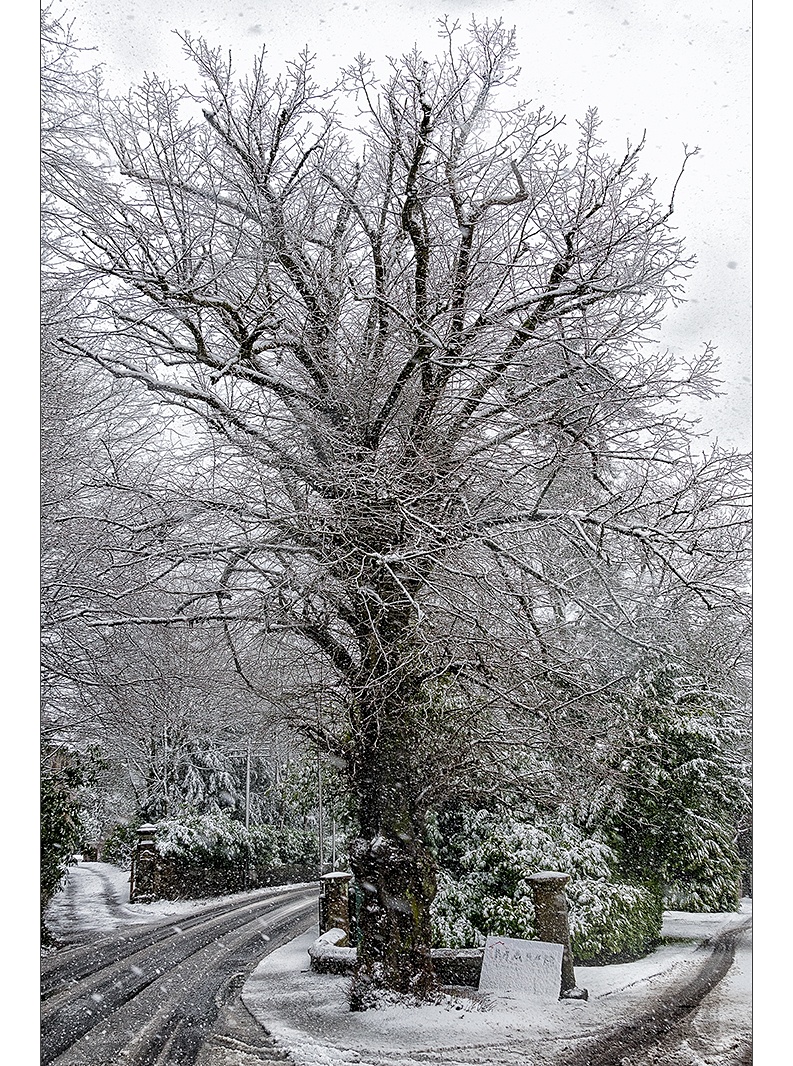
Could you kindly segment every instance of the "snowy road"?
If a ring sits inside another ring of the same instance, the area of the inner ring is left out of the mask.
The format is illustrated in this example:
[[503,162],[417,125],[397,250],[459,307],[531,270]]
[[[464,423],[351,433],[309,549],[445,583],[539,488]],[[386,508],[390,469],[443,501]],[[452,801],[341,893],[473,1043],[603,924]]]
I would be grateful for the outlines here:
[[356,1015],[349,1011],[345,978],[307,972],[306,953],[315,933],[309,932],[263,960],[245,984],[241,997],[252,1014],[288,1051],[297,1066],[355,1063],[359,1066],[664,1066],[744,1066],[751,1062],[751,900],[745,900],[737,913],[706,913],[664,912],[663,942],[653,953],[634,962],[596,967],[576,966],[577,984],[589,989],[589,1001],[560,1001],[554,1004],[509,997],[451,997],[418,1008],[393,1005]]
[[240,896],[207,906],[172,904],[183,913],[140,926],[146,907],[126,904],[117,879],[99,864],[86,864],[73,879],[73,890],[62,893],[53,911],[56,935],[72,944],[42,962],[42,1066],[107,1066],[121,1062],[131,1066],[155,1066],[158,1062],[186,1066],[207,1057],[207,1047],[251,1049],[259,1063],[283,1061],[272,1040],[249,1019],[237,996],[246,976],[264,955],[289,941],[316,920],[316,886],[288,886]]
[[752,1061],[752,1044],[751,1033],[745,1013],[736,1011],[736,1002],[751,1003],[751,918],[742,925],[719,934],[705,950],[711,951],[694,975],[677,981],[661,992],[642,1010],[598,1039],[588,1042],[574,1054],[564,1056],[565,1066],[717,1066],[748,1066]]
[[751,1061],[751,901],[744,901],[739,915],[665,912],[663,945],[649,957],[626,965],[576,968],[580,984],[590,989],[589,1002],[568,1002],[539,1008],[495,1003],[485,1011],[453,1005],[385,1009],[352,1016],[346,998],[346,979],[308,973],[306,947],[315,935],[317,885],[271,888],[214,901],[129,904],[124,872],[103,864],[84,863],[72,871],[70,883],[50,907],[48,919],[63,948],[43,963],[43,1066],[191,1066],[284,1066],[286,1059],[301,1066],[353,1063],[365,1066],[747,1066]]

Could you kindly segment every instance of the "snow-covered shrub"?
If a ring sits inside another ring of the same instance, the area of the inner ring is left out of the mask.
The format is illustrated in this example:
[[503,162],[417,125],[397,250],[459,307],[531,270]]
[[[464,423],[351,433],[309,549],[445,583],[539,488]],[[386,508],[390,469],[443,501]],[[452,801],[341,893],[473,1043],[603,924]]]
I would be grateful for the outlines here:
[[294,827],[286,826],[278,832],[278,848],[281,862],[285,865],[309,865],[317,862],[318,852],[318,843],[316,835],[310,831]]
[[114,864],[126,869],[130,867],[131,861],[136,849],[138,836],[136,824],[119,824],[114,827],[106,838],[102,846],[101,857],[102,861]]
[[438,890],[432,911],[435,943],[439,946],[470,947],[481,945],[486,935],[503,935],[529,939],[537,937],[532,893],[528,877],[539,870],[554,869],[571,875],[566,890],[574,955],[583,961],[613,957],[638,957],[648,952],[659,938],[661,922],[660,900],[651,890],[618,882],[615,874],[616,856],[607,844],[587,836],[574,825],[559,818],[532,823],[482,810],[457,813],[457,832],[446,838],[437,822],[431,835],[439,862]]
[[708,838],[700,838],[691,844],[675,866],[669,870],[673,877],[664,884],[664,902],[667,909],[700,912],[722,912],[737,911],[740,906],[740,860],[734,837],[722,827],[713,827],[713,835]]
[[649,953],[659,940],[662,918],[662,903],[655,892],[646,887],[602,880],[575,879],[568,884],[567,892],[570,903],[570,922],[573,953],[577,961],[590,963],[639,958]]
[[187,816],[181,819],[164,819],[157,824],[156,845],[159,854],[187,864],[220,868],[251,865],[271,867],[279,864],[277,833],[271,826],[257,825],[247,830],[243,824],[218,813]]
[[252,864],[263,868],[277,866],[285,861],[280,851],[280,841],[279,834],[273,826],[262,824],[258,824],[250,827],[248,831],[248,846],[250,850],[250,860]]
[[237,806],[244,802],[239,769],[232,758],[208,738],[187,736],[175,744],[169,769],[171,779],[170,786],[172,792],[186,809],[215,813]]
[[84,828],[81,818],[82,811],[77,797],[82,780],[82,768],[77,753],[66,749],[51,748],[43,744],[41,754],[40,795],[40,894],[42,939],[45,943],[50,939],[43,918],[44,909],[60,887],[75,853],[81,848],[84,837]]
[[475,878],[456,880],[446,871],[440,870],[438,874],[438,890],[432,906],[433,940],[437,946],[462,948],[481,946],[484,942],[484,935],[473,923],[472,916],[478,910],[483,893]]
[[708,693],[701,682],[667,665],[639,670],[625,699],[626,728],[614,753],[621,783],[609,792],[598,820],[601,831],[617,852],[622,870],[632,879],[654,884],[669,908],[702,911],[737,911],[743,864],[738,845],[738,830],[749,819],[748,772],[738,732],[730,723],[729,711]]

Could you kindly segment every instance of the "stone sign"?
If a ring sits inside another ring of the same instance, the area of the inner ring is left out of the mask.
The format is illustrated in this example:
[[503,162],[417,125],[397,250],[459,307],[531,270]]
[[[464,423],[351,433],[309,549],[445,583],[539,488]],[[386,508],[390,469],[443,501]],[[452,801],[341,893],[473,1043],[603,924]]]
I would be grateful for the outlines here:
[[488,936],[485,945],[479,990],[488,992],[506,994],[521,998],[528,998],[555,1003],[559,1000],[562,959],[564,949],[561,944],[493,936]]

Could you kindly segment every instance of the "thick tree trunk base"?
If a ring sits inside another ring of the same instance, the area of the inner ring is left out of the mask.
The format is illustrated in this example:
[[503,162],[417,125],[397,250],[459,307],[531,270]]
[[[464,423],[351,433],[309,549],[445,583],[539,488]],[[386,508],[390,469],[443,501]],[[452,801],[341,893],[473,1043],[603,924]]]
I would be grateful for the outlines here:
[[381,834],[371,840],[357,839],[352,850],[352,867],[363,898],[359,915],[360,940],[357,965],[350,992],[351,1009],[357,1011],[371,1009],[394,998],[417,1003],[424,1001],[438,988],[431,955],[430,905],[436,890],[434,865],[422,845],[409,833],[387,837]]

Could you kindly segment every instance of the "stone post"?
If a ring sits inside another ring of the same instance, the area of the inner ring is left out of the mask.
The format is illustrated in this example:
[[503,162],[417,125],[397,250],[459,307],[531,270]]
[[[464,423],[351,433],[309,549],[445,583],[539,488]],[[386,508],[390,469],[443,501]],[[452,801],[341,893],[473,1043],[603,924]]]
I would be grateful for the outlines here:
[[530,876],[528,880],[532,888],[538,934],[541,941],[560,944],[564,947],[562,961],[560,999],[588,999],[588,991],[577,987],[574,971],[569,927],[567,901],[564,888],[570,876],[561,872],[541,871]]
[[341,928],[349,937],[350,931],[350,922],[348,888],[349,884],[352,879],[352,874],[344,872],[333,872],[320,877],[320,935],[333,928]]
[[133,858],[132,871],[130,881],[130,902],[150,902],[157,898],[156,885],[156,875],[157,855],[155,841],[156,825],[146,823],[137,829],[138,837],[135,854]]

